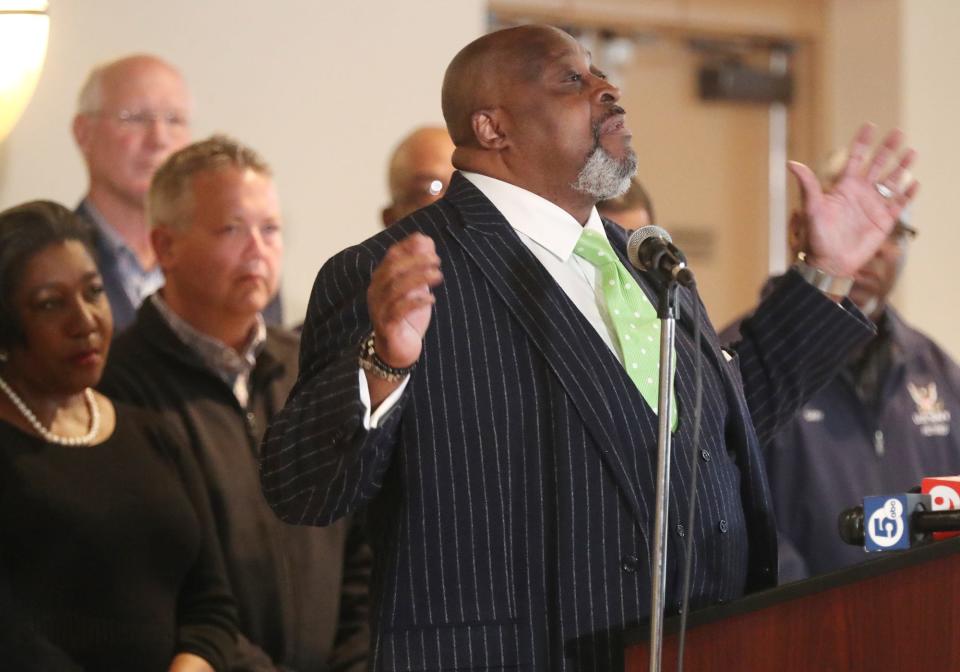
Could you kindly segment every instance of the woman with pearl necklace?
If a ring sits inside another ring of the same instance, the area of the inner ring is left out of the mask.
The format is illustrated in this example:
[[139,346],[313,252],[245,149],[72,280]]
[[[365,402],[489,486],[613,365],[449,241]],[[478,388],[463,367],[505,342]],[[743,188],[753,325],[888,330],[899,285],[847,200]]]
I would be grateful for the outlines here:
[[0,659],[5,670],[150,670],[174,672],[207,672],[226,669],[236,636],[236,617],[202,480],[190,455],[168,436],[159,420],[143,411],[116,404],[93,390],[102,372],[113,332],[110,310],[84,228],[65,207],[49,202],[32,202],[0,213]]

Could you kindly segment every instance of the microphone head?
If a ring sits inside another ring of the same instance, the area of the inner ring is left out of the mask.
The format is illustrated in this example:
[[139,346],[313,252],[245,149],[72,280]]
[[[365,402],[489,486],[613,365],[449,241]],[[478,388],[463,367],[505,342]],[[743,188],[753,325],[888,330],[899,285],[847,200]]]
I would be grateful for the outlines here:
[[640,228],[633,232],[630,236],[627,243],[627,249],[628,259],[635,268],[645,269],[645,264],[641,262],[639,255],[640,248],[643,243],[652,238],[660,238],[669,243],[673,240],[668,232],[662,228],[654,225],[649,225]]
[[838,529],[841,539],[848,544],[862,547],[865,543],[864,520],[864,510],[862,506],[858,506],[846,510],[841,513],[838,518]]

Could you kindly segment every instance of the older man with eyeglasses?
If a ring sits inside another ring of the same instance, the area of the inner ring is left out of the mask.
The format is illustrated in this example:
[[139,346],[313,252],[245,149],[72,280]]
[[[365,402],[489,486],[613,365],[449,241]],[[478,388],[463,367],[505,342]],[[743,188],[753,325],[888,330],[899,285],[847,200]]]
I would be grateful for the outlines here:
[[167,157],[190,142],[191,97],[183,77],[173,66],[152,55],[132,55],[95,67],[88,76],[80,92],[72,131],[88,170],[89,189],[76,211],[93,225],[99,264],[117,329],[123,329],[131,323],[142,300],[163,285],[163,277],[150,242],[145,210],[145,198],[153,173]]

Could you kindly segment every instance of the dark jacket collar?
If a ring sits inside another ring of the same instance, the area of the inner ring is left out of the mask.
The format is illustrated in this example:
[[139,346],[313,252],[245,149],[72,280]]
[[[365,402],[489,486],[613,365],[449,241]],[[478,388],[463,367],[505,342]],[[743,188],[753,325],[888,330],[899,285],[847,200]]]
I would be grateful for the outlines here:
[[[217,376],[195,350],[183,343],[160,313],[152,300],[145,300],[137,312],[136,320],[127,333],[120,337],[124,339],[139,339],[176,361],[188,367],[208,373],[212,376]],[[268,326],[266,343],[258,355],[251,378],[264,376],[270,378],[282,372],[284,364],[273,354],[282,336]]]

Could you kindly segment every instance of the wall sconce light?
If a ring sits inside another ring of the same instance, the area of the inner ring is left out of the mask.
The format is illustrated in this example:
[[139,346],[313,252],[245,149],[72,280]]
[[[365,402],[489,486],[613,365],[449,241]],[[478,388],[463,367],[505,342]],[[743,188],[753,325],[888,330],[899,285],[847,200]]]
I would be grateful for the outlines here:
[[47,47],[49,29],[48,0],[0,0],[0,143],[4,140],[19,118],[34,92],[43,64]]

